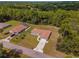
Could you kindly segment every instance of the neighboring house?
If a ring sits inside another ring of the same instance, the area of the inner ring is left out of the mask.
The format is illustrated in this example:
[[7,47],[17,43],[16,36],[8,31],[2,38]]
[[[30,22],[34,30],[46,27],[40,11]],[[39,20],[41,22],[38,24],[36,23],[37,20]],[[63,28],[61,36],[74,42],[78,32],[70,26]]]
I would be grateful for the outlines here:
[[12,25],[10,25],[5,23],[0,23],[0,29],[3,29],[8,27]]
[[47,41],[49,38],[52,32],[49,30],[37,29],[33,29],[31,33],[33,35],[38,36],[37,40],[39,41],[38,46],[37,44],[36,48],[33,49],[33,50],[43,53],[43,49],[45,45],[47,42]]
[[20,24],[16,26],[11,30],[9,32],[13,34],[17,34],[23,31],[29,27],[27,24],[22,24],[24,23]]
[[43,39],[48,40],[52,32],[50,30],[38,29],[36,29],[36,28],[32,30],[31,34],[36,36],[36,35],[40,37],[40,39]]

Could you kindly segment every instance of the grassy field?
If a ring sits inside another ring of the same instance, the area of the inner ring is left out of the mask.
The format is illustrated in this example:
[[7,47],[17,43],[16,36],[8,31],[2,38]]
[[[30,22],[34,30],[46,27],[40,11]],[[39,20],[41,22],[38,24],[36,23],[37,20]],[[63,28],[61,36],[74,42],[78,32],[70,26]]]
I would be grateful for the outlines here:
[[[31,35],[31,30],[34,28],[47,29],[52,31],[52,33],[49,39],[47,44],[46,45],[44,49],[44,53],[52,56],[60,57],[64,57],[65,55],[65,54],[56,50],[56,45],[59,34],[58,33],[58,28],[54,27],[55,26],[43,25],[38,25],[30,24],[29,23],[30,27],[27,31],[23,31],[23,32],[16,36],[10,41],[13,43],[24,47],[31,48],[32,49],[36,47],[38,43],[37,38],[37,36],[35,36]],[[21,22],[17,21],[11,20],[13,21],[9,21],[5,23],[13,25],[10,27],[5,29],[5,31],[8,31],[14,27]]]
[[30,28],[29,30],[25,31],[24,31],[17,36],[16,36],[10,41],[12,42],[19,45],[24,47],[31,48],[31,49],[35,47],[36,47],[36,46],[38,42],[36,39],[38,38],[36,36],[32,36],[30,31],[33,29]]
[[17,25],[21,23],[18,21],[12,20],[7,22],[6,23],[11,25],[12,26],[5,29],[7,31],[9,31],[10,30]]

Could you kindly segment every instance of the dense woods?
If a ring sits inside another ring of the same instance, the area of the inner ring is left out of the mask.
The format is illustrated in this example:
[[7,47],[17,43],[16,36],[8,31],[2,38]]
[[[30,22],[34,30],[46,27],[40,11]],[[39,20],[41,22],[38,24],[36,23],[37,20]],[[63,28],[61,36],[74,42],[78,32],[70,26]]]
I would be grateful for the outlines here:
[[0,8],[0,22],[4,22],[10,20],[15,20],[19,21],[26,22],[34,24],[43,24],[48,25],[55,26],[60,28],[59,32],[60,34],[58,41],[57,48],[57,50],[59,50],[68,54],[72,54],[76,56],[79,56],[79,2],[1,2],[0,5],[1,3]]

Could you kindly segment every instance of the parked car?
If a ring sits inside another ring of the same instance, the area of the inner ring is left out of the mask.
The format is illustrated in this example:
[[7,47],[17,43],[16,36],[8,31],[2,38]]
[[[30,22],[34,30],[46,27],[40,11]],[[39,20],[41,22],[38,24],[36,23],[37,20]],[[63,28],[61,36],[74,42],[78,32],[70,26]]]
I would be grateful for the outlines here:
[[11,37],[15,36],[15,34],[12,34]]

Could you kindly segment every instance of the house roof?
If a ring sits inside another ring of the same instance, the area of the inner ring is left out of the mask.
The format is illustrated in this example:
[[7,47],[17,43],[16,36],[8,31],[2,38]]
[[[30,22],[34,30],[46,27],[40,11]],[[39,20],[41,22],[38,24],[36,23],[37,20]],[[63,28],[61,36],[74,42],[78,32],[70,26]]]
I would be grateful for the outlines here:
[[37,34],[41,37],[39,38],[43,38],[47,40],[52,32],[50,30],[38,29],[34,29],[33,28],[32,33],[35,33],[37,36]]
[[0,23],[0,29],[2,29],[9,26],[9,24],[4,23]]
[[18,33],[22,31],[23,31],[23,30],[28,28],[28,25],[20,24],[16,26],[10,31],[12,32],[16,33],[14,32]]

